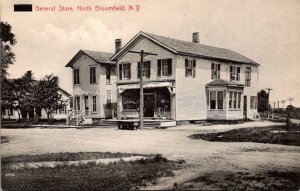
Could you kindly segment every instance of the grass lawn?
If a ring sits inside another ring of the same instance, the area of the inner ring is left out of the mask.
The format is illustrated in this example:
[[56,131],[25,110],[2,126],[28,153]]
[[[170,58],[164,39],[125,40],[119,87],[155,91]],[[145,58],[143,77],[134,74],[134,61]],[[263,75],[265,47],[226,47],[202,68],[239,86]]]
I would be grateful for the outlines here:
[[[72,165],[58,165],[53,168],[47,167],[31,168],[27,167],[18,169],[12,169],[6,164],[10,161],[19,162],[24,159],[22,162],[27,161],[40,161],[46,158],[46,156],[55,160],[61,158],[65,161],[70,161],[64,157],[66,154],[53,153],[45,156],[36,155],[36,160],[32,154],[27,160],[25,155],[7,158],[4,158],[5,163],[2,163],[2,170],[1,174],[2,178],[2,188],[5,190],[28,190],[32,191],[37,190],[44,190],[57,191],[64,190],[69,191],[84,190],[121,190],[138,189],[138,187],[143,186],[148,182],[154,183],[157,178],[164,176],[173,176],[172,170],[179,169],[182,163],[178,161],[170,161],[160,155],[151,155],[143,159],[132,161],[122,161],[106,164],[97,164],[94,162],[90,162],[86,164]],[[75,154],[67,154],[74,159],[88,159],[95,158],[95,156],[109,158],[131,156],[131,154],[117,153],[87,153],[85,156],[85,153]],[[57,157],[50,157],[50,155],[54,155]]]
[[300,178],[300,172],[289,172],[277,171],[272,171],[258,173],[246,172],[235,172],[219,171],[201,176],[193,180],[177,186],[178,190],[233,190],[239,191],[248,190],[258,190],[279,191],[286,190],[293,191],[298,191],[300,184],[299,182]]
[[198,134],[194,134],[189,137],[195,139],[201,139],[209,141],[218,142],[250,142],[265,143],[278,144],[289,145],[300,146],[300,125],[294,125],[287,130],[286,125],[279,126],[261,127],[247,128],[230,130],[225,132],[216,133]]

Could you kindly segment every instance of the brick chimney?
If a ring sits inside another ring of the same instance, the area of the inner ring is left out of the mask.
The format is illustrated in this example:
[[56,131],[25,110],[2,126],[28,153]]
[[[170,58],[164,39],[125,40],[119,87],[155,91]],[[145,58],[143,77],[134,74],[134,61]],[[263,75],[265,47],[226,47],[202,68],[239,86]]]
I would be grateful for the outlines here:
[[199,34],[198,32],[194,32],[192,36],[193,39],[191,40],[195,43],[200,43]]
[[117,53],[122,47],[122,39],[116,39],[115,42],[115,53]]

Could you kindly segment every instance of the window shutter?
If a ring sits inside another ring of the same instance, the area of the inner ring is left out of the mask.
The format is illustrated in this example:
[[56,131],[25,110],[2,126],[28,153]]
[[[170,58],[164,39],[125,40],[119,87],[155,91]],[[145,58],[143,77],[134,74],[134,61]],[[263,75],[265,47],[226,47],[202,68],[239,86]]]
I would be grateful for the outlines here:
[[122,80],[122,64],[119,64],[119,79]]
[[78,81],[77,79],[77,84],[80,84],[80,78],[79,69],[77,69],[77,77]]
[[93,72],[92,67],[90,67],[90,84],[92,84]]
[[187,78],[188,74],[188,59],[185,59],[185,75]]
[[76,76],[77,78],[76,73],[76,69],[74,69],[73,72],[73,79],[75,85],[76,83]]
[[240,73],[240,67],[237,67],[237,73]]
[[157,63],[157,76],[159,76],[160,78],[161,74],[161,60],[158,60]]
[[137,63],[137,68],[138,78],[140,78],[140,72],[141,74],[140,67],[140,62]]
[[220,71],[220,64],[218,64],[218,71]]
[[231,65],[230,67],[230,73],[234,72],[233,71],[233,67]]
[[149,79],[151,76],[151,61],[148,61],[149,65]]
[[131,63],[127,64],[129,65],[129,70],[128,79],[131,79]]
[[193,60],[193,76],[195,79],[196,71],[196,60]]
[[168,74],[171,75],[172,75],[172,59],[168,59]]
[[211,70],[214,70],[214,63],[211,63]]

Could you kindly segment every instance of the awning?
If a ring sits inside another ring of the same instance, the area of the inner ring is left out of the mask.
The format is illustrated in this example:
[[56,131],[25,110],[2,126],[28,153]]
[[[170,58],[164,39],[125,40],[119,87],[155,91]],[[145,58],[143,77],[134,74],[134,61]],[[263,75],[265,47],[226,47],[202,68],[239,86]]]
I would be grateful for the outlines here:
[[[171,94],[173,93],[171,88],[172,86],[172,82],[144,82],[143,87],[144,88],[152,88],[163,87],[167,87]],[[118,87],[118,91],[120,94],[124,92],[125,90],[132,89],[140,89],[140,85],[138,82],[137,84],[133,84],[119,85]]]

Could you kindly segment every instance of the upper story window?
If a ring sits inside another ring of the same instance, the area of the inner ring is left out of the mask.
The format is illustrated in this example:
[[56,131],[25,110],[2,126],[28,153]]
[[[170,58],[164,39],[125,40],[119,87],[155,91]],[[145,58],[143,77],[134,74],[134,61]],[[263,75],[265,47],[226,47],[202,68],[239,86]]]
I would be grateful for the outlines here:
[[230,80],[233,81],[240,81],[240,67],[238,66],[230,66]]
[[185,76],[188,77],[195,77],[196,73],[196,60],[186,59],[185,60]]
[[[150,71],[151,71],[150,69],[151,65],[150,61],[144,61],[143,64],[143,75],[142,73],[143,78],[150,78]],[[140,78],[141,72],[140,62],[138,62],[138,68],[137,66],[138,74],[138,78]]]
[[80,83],[80,77],[79,72],[79,68],[75,68],[77,69],[73,69],[74,75],[73,74],[74,80],[74,85],[79,85]]
[[157,63],[157,74],[159,77],[166,76],[171,76],[172,74],[172,59],[159,59]]
[[108,66],[106,68],[106,83],[109,83],[107,84],[111,83],[111,68],[112,67]]
[[245,86],[250,87],[251,83],[251,67],[246,67],[245,72]]
[[96,83],[96,67],[92,66],[94,67],[90,67],[90,84],[92,84]]
[[219,110],[223,110],[224,106],[224,98],[223,94],[224,95],[223,91],[210,91],[210,109],[215,110],[215,109]]
[[211,79],[220,79],[220,64],[211,63]]
[[131,79],[131,63],[121,63],[119,66],[119,78],[120,80],[125,79]]

